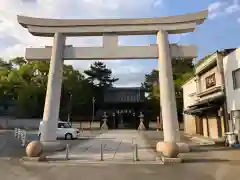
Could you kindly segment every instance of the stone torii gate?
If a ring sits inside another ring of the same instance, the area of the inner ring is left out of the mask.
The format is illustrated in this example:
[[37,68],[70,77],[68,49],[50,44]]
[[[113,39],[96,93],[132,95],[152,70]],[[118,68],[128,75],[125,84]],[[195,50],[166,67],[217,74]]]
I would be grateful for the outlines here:
[[[186,46],[174,44],[169,44],[168,34],[177,34],[191,32],[195,30],[196,26],[204,22],[208,14],[208,10],[195,13],[175,16],[155,18],[137,19],[109,19],[87,20],[47,19],[37,18],[22,16],[18,16],[18,22],[34,36],[53,37],[53,46],[42,48],[26,48],[26,60],[51,60],[50,65],[45,103],[43,118],[44,126],[44,132],[41,136],[41,141],[52,141],[56,140],[56,135],[57,123],[59,115],[60,98],[61,94],[62,78],[63,64],[64,60],[95,60],[102,59],[106,60],[111,59],[141,59],[158,58],[159,70],[159,77],[161,88],[160,94],[164,134],[164,141],[177,142],[180,140],[175,95],[172,73],[172,67],[171,62],[172,58],[183,58],[191,60],[197,56],[197,47],[193,45]],[[151,35],[153,34],[157,35],[157,42],[155,45],[143,46],[118,46],[118,35]],[[74,47],[65,45],[66,36],[103,36],[103,45],[100,47]]]

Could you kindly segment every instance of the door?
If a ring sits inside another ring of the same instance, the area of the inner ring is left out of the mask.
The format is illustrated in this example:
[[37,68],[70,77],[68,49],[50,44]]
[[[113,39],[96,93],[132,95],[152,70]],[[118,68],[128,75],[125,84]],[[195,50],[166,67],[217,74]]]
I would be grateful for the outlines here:
[[202,117],[199,116],[195,116],[196,128],[196,134],[203,135],[203,121]]

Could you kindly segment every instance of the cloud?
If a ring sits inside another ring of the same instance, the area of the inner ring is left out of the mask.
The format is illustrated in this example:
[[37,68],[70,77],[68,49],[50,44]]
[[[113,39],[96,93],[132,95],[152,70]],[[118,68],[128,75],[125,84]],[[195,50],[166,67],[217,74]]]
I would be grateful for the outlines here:
[[239,0],[235,0],[232,2],[234,3],[225,8],[225,12],[228,14],[231,14],[236,12],[240,10]]
[[240,23],[240,16],[237,20],[238,23]]
[[[33,36],[25,29],[18,24],[16,19],[17,15],[22,15],[47,18],[71,18],[75,19],[104,18],[132,18],[151,17],[153,11],[155,7],[159,9],[163,4],[161,0],[82,0],[0,0],[0,56],[6,59],[18,56],[24,56],[26,46],[27,47],[43,47],[46,45],[52,45],[52,38],[38,37]],[[113,74],[120,78],[119,84],[134,84],[139,83],[139,77],[144,77],[144,72],[139,72],[135,69],[141,69],[141,63],[138,61],[132,61],[126,64],[126,61],[117,60],[113,61],[106,61],[107,66],[113,69]],[[102,38],[98,37],[94,38],[90,37],[78,38],[71,38],[73,37],[67,39],[67,44],[71,44],[75,46],[99,46],[102,42]],[[150,38],[141,36],[128,38],[122,36],[119,40],[119,44],[149,44]],[[66,64],[71,64],[75,67],[81,70],[88,68],[91,62],[92,61],[66,61]],[[130,72],[132,80],[128,80],[129,74]],[[131,82],[135,80],[138,82]],[[138,75],[142,73],[142,76]]]
[[153,4],[154,7],[157,7],[162,5],[163,3],[163,1],[161,0],[155,0]]
[[15,46],[15,45],[20,43],[20,41],[19,40],[12,36],[7,36],[9,35],[5,36],[0,35],[0,48],[3,48]]
[[37,1],[35,0],[21,0],[22,2],[27,3],[35,3]]
[[240,7],[239,0],[232,0],[232,2],[231,0],[229,4],[229,1],[218,1],[213,3],[208,6],[209,14],[209,18],[210,20],[224,15],[228,15],[238,12],[240,9]]
[[211,4],[208,6],[209,13],[211,13],[219,9],[223,4],[220,2],[215,2]]
[[209,14],[208,18],[211,19],[213,19],[220,15],[221,15],[221,8],[226,4],[223,2],[217,1],[219,2],[215,2],[209,5],[208,8]]

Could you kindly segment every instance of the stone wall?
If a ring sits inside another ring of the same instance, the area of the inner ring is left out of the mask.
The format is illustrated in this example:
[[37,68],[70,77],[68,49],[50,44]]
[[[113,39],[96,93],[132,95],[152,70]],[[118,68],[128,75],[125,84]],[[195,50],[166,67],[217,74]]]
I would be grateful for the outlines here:
[[[0,117],[0,129],[11,129],[16,128],[33,129],[37,129],[39,128],[39,124],[41,120],[42,119],[18,119],[10,117]],[[74,122],[72,123],[72,127],[76,128],[89,129],[90,127],[90,119],[89,121],[81,122]],[[100,122],[98,121],[96,121],[91,124],[91,128],[95,129],[100,128]],[[150,127],[151,129],[155,129],[157,126],[156,122],[150,122]],[[184,128],[184,126],[182,122],[180,125],[180,129],[183,130]]]
[[[16,128],[33,129],[37,129],[39,128],[39,124],[41,120],[42,119],[36,119],[32,118],[27,119],[27,118],[18,119],[11,117],[0,117],[0,129],[11,129]],[[82,127],[84,129],[88,129],[90,126],[90,121],[84,121],[86,122],[82,122],[80,126],[80,122],[73,122],[73,127],[79,128]],[[91,124],[92,128],[99,128],[100,126],[100,122],[95,122]]]
[[39,125],[41,119],[17,119],[9,117],[0,117],[0,129],[10,129],[17,128],[34,129],[38,129]]

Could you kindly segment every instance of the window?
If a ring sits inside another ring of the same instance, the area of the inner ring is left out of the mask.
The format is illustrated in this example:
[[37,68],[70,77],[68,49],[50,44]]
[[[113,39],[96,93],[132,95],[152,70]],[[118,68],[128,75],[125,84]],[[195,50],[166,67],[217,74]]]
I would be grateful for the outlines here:
[[64,127],[64,123],[58,123],[58,128],[63,128]]
[[232,72],[233,84],[233,88],[236,89],[240,88],[240,68],[238,69],[237,69]]
[[58,128],[71,128],[71,126],[67,123],[58,123]]
[[207,89],[212,87],[216,85],[215,73],[205,78],[206,88]]
[[66,123],[64,123],[64,128],[71,128],[70,124]]

